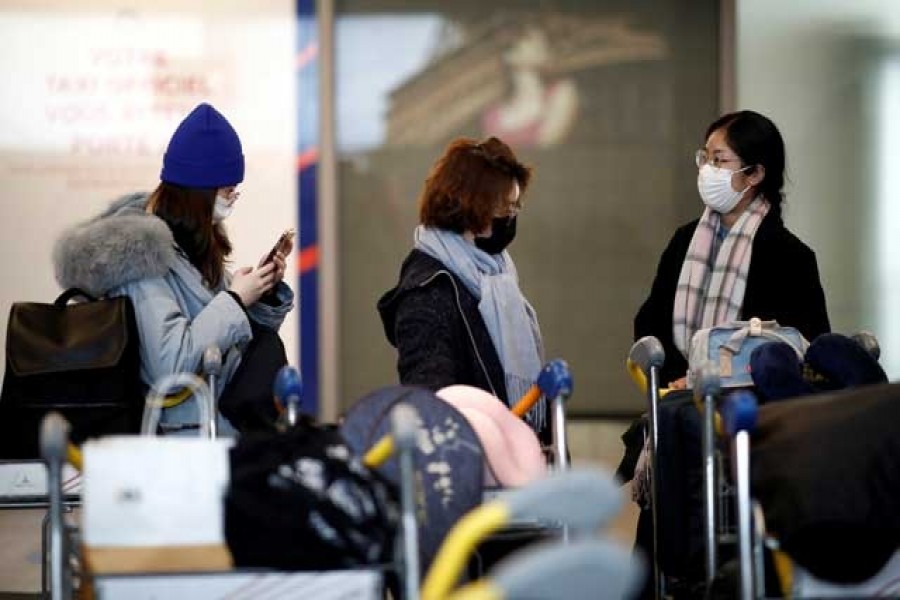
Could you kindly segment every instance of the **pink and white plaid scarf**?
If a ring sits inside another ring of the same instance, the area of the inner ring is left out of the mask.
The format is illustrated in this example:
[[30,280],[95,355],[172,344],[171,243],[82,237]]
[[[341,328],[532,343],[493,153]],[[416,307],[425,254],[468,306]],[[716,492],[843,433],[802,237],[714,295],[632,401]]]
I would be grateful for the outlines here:
[[752,251],[752,243],[758,227],[770,208],[769,201],[757,196],[751,203],[727,234],[721,245],[711,269],[711,256],[721,215],[707,208],[704,212],[692,238],[681,271],[676,291],[673,315],[673,332],[675,344],[684,356],[688,356],[691,339],[696,331],[732,321],[738,319],[743,303]]

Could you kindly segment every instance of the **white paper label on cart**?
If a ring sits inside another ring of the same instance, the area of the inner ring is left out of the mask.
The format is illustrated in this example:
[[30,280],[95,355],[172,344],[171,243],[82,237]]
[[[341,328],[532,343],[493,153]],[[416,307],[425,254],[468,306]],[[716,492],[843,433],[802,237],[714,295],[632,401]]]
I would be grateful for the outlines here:
[[[0,461],[0,503],[16,501],[47,501],[48,493],[46,466],[43,461]],[[67,464],[63,469],[62,482],[63,494],[67,497],[77,496],[80,492],[80,474]]]
[[213,440],[193,438],[112,437],[84,444],[83,507],[83,536],[87,546],[106,547],[139,547],[223,544],[223,499],[229,479],[228,451],[232,440]]

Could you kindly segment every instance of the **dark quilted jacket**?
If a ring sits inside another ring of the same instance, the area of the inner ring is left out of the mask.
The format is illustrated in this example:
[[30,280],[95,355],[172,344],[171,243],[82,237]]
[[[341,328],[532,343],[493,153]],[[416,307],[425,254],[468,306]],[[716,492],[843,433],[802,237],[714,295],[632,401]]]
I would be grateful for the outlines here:
[[478,307],[477,299],[454,274],[439,261],[418,250],[413,250],[402,264],[398,285],[384,294],[377,304],[387,338],[398,350],[398,373],[402,384],[422,385],[434,390],[453,384],[466,384],[488,391],[508,403],[503,369]]

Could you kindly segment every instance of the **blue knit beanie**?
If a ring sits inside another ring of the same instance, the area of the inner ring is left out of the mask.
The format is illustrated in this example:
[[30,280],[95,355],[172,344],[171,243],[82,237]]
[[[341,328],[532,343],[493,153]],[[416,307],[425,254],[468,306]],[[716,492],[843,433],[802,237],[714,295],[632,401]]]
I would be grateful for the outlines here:
[[233,186],[243,181],[245,166],[240,139],[232,126],[217,110],[207,103],[201,103],[180,124],[173,135],[163,158],[163,164],[160,179],[165,182],[191,188],[217,188]]

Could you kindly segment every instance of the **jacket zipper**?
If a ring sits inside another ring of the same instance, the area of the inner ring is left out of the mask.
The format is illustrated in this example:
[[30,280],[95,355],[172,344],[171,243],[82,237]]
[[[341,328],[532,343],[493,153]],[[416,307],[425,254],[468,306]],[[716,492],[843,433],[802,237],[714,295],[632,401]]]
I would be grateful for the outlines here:
[[451,273],[446,270],[440,270],[418,285],[418,287],[425,287],[441,274],[447,275],[454,290],[456,305],[460,315],[465,325],[468,336],[473,349],[480,366],[493,395],[498,398],[500,398],[496,391],[481,356],[476,343],[469,323],[462,308],[458,287]]

